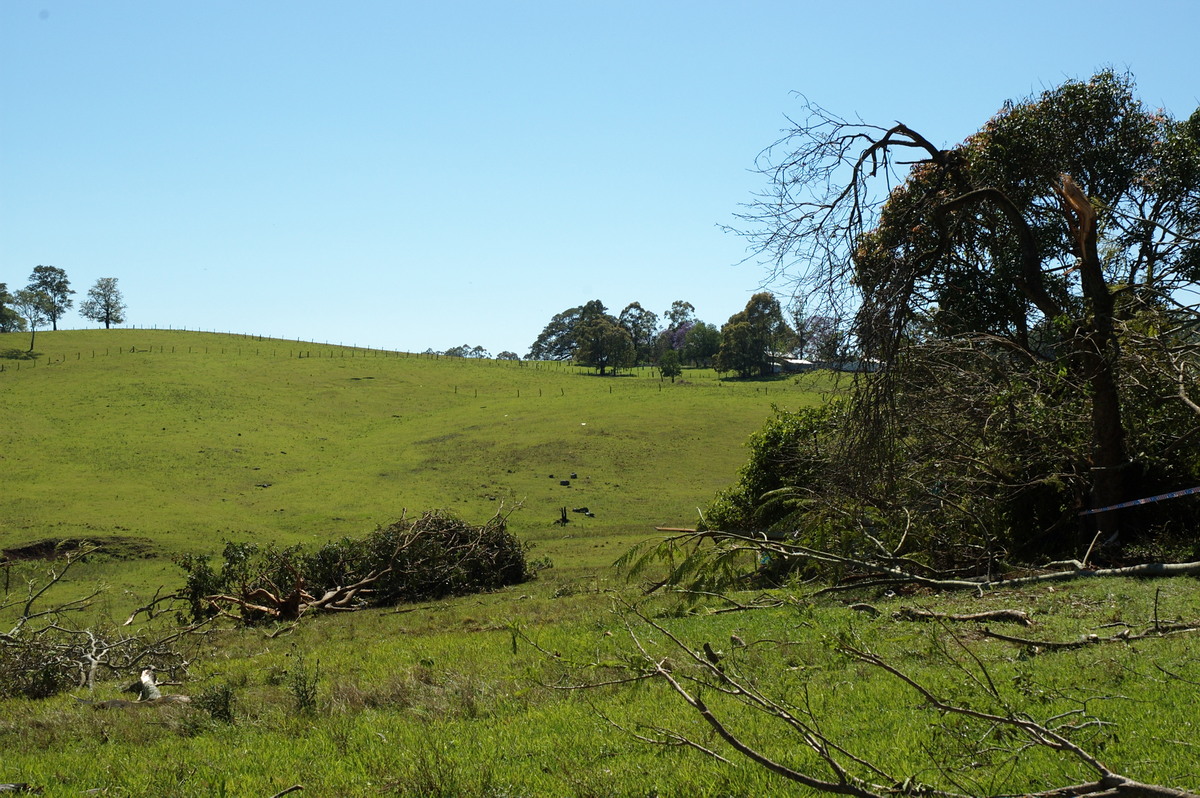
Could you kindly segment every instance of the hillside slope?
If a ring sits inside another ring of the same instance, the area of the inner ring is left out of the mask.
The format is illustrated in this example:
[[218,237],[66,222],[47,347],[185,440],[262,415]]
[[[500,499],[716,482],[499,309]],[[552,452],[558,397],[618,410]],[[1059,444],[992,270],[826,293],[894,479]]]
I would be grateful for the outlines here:
[[[792,382],[722,383],[710,371],[690,373],[678,384],[662,381],[647,368],[629,376],[601,379],[571,366],[439,358],[237,336],[174,331],[102,330],[39,333],[36,361],[0,360],[0,415],[6,420],[0,432],[0,549],[47,539],[111,539],[145,553],[216,552],[224,538],[303,543],[362,533],[402,515],[439,507],[478,521],[520,502],[510,528],[545,548],[538,555],[563,556],[583,567],[611,562],[620,547],[659,524],[692,523],[698,507],[732,479],[743,458],[743,442],[777,404],[788,407],[820,400],[818,393]],[[29,346],[25,334],[0,335],[0,350]],[[562,508],[588,508],[595,518],[569,512],[569,526],[555,525]]]

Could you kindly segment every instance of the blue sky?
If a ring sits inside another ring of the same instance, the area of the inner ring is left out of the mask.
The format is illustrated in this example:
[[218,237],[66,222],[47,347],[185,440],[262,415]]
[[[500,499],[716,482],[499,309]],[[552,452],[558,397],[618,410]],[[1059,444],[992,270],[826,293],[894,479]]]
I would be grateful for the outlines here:
[[[131,325],[197,328],[418,351],[468,344],[523,354],[553,314],[596,298],[616,313],[633,300],[660,314],[676,299],[691,301],[701,319],[720,325],[758,290],[767,272],[746,257],[743,240],[720,229],[765,183],[751,171],[757,154],[776,139],[802,95],[838,113],[884,124],[901,120],[939,144],[951,145],[973,132],[1004,103],[1108,66],[1134,73],[1143,101],[1183,118],[1200,104],[1200,3],[1192,0],[955,2],[409,2],[374,0],[0,0],[0,281],[21,288],[39,263],[66,269],[79,300],[98,277],[118,277]],[[88,326],[72,309],[60,327]]]

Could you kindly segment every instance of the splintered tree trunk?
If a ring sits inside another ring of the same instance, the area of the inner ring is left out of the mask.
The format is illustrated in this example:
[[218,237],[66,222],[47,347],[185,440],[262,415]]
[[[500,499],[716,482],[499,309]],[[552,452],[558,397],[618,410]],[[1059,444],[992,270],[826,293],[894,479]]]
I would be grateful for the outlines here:
[[[1125,500],[1124,472],[1127,461],[1119,395],[1111,361],[1103,352],[1098,352],[1096,358],[1098,362],[1090,381],[1093,392],[1091,409],[1093,441],[1092,476],[1092,498],[1095,507],[1107,507]],[[1118,534],[1116,510],[1097,514],[1098,529],[1105,539]]]
[[[1104,277],[1098,252],[1096,213],[1088,197],[1069,175],[1063,174],[1061,186],[1056,188],[1079,249],[1079,267],[1083,292],[1090,305],[1091,319],[1077,338],[1077,347],[1085,376],[1092,391],[1092,507],[1107,507],[1124,500],[1124,471],[1127,461],[1120,397],[1117,376],[1117,342],[1113,331],[1114,301]],[[1117,515],[1113,511],[1097,514],[1098,531],[1104,539],[1118,535]]]

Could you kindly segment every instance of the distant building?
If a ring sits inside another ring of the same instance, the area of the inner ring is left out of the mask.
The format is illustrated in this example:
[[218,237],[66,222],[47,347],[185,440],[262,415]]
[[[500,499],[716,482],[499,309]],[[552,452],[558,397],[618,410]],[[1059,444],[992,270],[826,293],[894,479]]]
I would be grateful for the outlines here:
[[802,373],[818,370],[825,370],[856,373],[863,372],[877,372],[883,368],[883,362],[876,359],[852,359],[837,361],[814,361],[782,355],[772,355],[771,360],[774,373]]
[[775,360],[778,370],[787,373],[801,373],[816,370],[821,367],[810,360],[801,358],[781,357]]

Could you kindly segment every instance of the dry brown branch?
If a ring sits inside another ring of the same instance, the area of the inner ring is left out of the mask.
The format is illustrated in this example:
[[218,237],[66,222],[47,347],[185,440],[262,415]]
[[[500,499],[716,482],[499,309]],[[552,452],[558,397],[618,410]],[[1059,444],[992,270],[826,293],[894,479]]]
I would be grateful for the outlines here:
[[1059,796],[1112,796],[1116,798],[1197,798],[1196,794],[1162,786],[1145,784],[1109,770],[1098,758],[1047,725],[1038,723],[1022,716],[996,714],[950,703],[893,665],[870,652],[843,644],[840,649],[853,658],[883,670],[907,684],[920,694],[931,706],[941,712],[969,717],[989,723],[1014,729],[1025,735],[1032,744],[1061,752],[1074,758],[1096,773],[1098,778],[1093,782],[1028,794],[1040,798],[1049,798]]
[[1022,645],[1039,650],[1062,650],[1082,648],[1098,644],[1122,642],[1126,643],[1141,640],[1165,637],[1171,635],[1200,632],[1200,624],[1172,624],[1161,625],[1141,633],[1135,633],[1126,628],[1117,634],[1103,637],[1095,634],[1088,634],[1072,641],[1052,641],[1028,639],[994,632],[985,627],[982,632],[985,636]]
[[963,614],[951,614],[909,607],[903,607],[893,613],[893,617],[899,620],[922,621],[934,620],[960,622],[989,622],[1015,623],[1025,626],[1034,625],[1025,611],[1011,609],[995,610]]
[[181,596],[178,592],[162,595],[163,586],[160,586],[156,591],[154,598],[147,604],[134,610],[122,625],[127,626],[132,625],[138,615],[144,613],[146,614],[147,620],[151,620],[158,614],[157,609],[160,604],[177,601]]
[[732,612],[762,609],[771,609],[783,606],[786,602],[781,599],[765,595],[757,596],[752,603],[743,603],[735,600],[729,596],[718,592],[695,590],[678,590],[673,592],[689,597],[703,597],[714,598],[729,604],[730,606],[718,609],[710,610],[711,614],[723,614]]
[[305,790],[302,785],[296,784],[270,797],[273,798],[280,798],[291,793]]
[[251,588],[240,595],[228,594],[215,594],[204,597],[206,602],[228,617],[236,617],[227,611],[231,607],[240,609],[244,618],[251,613],[257,613],[272,619],[287,622],[296,621],[309,610],[354,610],[361,607],[354,603],[357,596],[371,592],[366,588],[393,571],[392,567],[370,574],[354,584],[336,587],[325,591],[320,598],[315,598],[303,589],[303,579],[298,578],[296,585],[289,593],[281,595],[262,587]]
[[[31,698],[46,697],[73,687],[93,688],[99,677],[141,668],[151,664],[176,672],[186,672],[190,663],[189,656],[179,643],[186,637],[198,634],[207,621],[186,627],[126,629],[130,621],[116,627],[107,624],[79,628],[67,622],[68,617],[91,606],[93,599],[102,592],[99,588],[83,597],[57,603],[51,600],[51,589],[60,584],[72,565],[97,548],[84,546],[51,567],[43,579],[29,581],[20,597],[6,596],[0,603],[0,609],[20,608],[10,630],[0,634],[0,651],[5,668],[0,673],[0,694],[21,695]],[[147,608],[142,607],[130,619]]]

